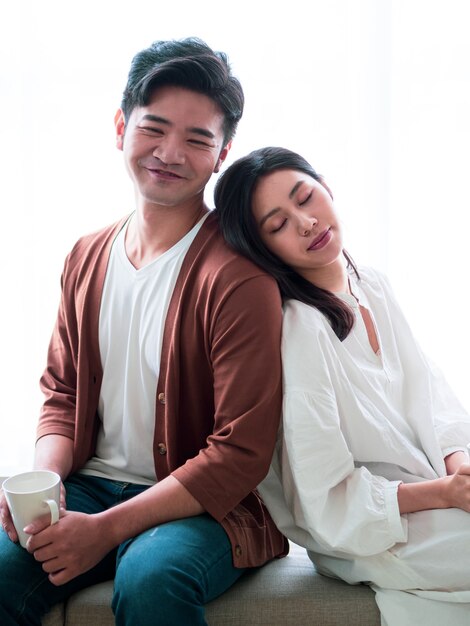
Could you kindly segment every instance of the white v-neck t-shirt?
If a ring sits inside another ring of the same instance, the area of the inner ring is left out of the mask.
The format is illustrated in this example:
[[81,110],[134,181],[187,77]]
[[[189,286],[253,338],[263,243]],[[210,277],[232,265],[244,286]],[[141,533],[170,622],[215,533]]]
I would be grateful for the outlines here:
[[140,269],[136,269],[128,259],[125,248],[126,225],[117,236],[112,247],[103,289],[99,321],[99,342],[103,374],[98,408],[101,421],[95,456],[89,460],[81,472],[87,474],[128,482],[151,485],[156,482],[153,452],[156,392],[165,319],[173,290],[185,256],[207,215],[170,249]]

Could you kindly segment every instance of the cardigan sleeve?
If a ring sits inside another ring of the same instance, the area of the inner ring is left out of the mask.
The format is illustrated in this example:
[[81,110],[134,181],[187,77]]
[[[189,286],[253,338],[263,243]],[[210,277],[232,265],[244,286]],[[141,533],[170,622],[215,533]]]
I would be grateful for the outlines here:
[[224,281],[224,295],[220,291],[214,299],[217,303],[211,315],[210,330],[210,359],[213,375],[214,414],[212,431],[207,438],[207,445],[195,456],[172,473],[182,483],[213,517],[220,521],[254,489],[267,473],[274,449],[281,411],[281,365],[280,348],[282,309],[279,291],[273,279],[260,272],[252,273],[247,279],[233,278]]
[[285,374],[285,387],[283,409],[283,433],[278,446],[277,455],[266,482],[259,489],[273,518],[282,532],[292,539],[314,549],[316,544],[326,550],[362,556],[383,552],[398,542],[405,541],[407,536],[406,518],[400,516],[397,498],[398,481],[390,481],[380,476],[375,476],[366,467],[356,467],[341,428],[336,391],[332,381],[341,373],[337,360],[328,357],[328,337],[322,335],[315,323],[316,311],[310,316],[297,316],[295,307],[288,307],[284,317],[283,342],[283,362]]
[[126,216],[114,224],[79,239],[66,258],[61,279],[61,295],[58,313],[47,356],[47,365],[40,381],[40,386],[44,396],[37,432],[37,438],[51,434],[59,434],[74,439],[73,471],[80,469],[93,452],[98,428],[97,411],[102,375],[98,333],[98,325],[101,297],[110,251],[115,237],[128,220]]
[[41,410],[37,433],[37,438],[50,434],[58,434],[74,439],[77,389],[77,369],[76,356],[78,349],[76,320],[73,311],[74,307],[71,301],[71,290],[67,283],[67,272],[69,257],[67,257],[61,279],[61,295],[58,313],[48,350],[46,367],[40,380],[40,388],[44,395],[44,402]]

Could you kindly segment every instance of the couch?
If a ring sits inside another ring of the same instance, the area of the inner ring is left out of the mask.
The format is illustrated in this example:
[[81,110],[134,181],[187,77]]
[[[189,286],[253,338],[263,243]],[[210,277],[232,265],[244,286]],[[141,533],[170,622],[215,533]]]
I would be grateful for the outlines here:
[[[272,561],[259,570],[247,573],[228,592],[206,605],[206,619],[210,626],[380,626],[380,615],[374,599],[374,592],[366,585],[353,586],[340,581],[322,576],[316,572],[304,549],[292,543],[289,555],[282,559]],[[114,620],[110,605],[112,593],[112,582],[108,581],[78,592],[64,604],[55,606],[42,621],[42,626],[114,626]]]

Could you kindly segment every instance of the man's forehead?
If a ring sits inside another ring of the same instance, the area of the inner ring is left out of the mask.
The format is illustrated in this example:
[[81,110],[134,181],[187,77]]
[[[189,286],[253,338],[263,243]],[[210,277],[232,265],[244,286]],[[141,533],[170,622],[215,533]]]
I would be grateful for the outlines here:
[[208,96],[202,93],[178,86],[163,86],[155,88],[145,105],[137,105],[133,110],[139,118],[151,115],[169,120],[177,117],[182,114],[189,119],[199,119],[214,123],[223,123],[224,119],[224,114],[217,102],[216,102]]
[[223,117],[223,112],[217,102],[204,93],[198,91],[175,85],[164,85],[155,88],[148,97],[146,107],[163,105],[168,102],[179,104],[188,104],[191,108],[195,107],[197,111],[205,111],[209,114],[215,114]]

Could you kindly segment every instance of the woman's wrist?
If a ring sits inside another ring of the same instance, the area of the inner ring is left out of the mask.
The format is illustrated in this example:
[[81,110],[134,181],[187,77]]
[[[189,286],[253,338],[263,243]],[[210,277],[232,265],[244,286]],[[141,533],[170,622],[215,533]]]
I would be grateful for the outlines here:
[[451,508],[452,504],[449,500],[449,485],[450,477],[446,476],[441,478],[415,483],[401,483],[398,488],[397,495],[400,514],[416,512],[423,510]]

